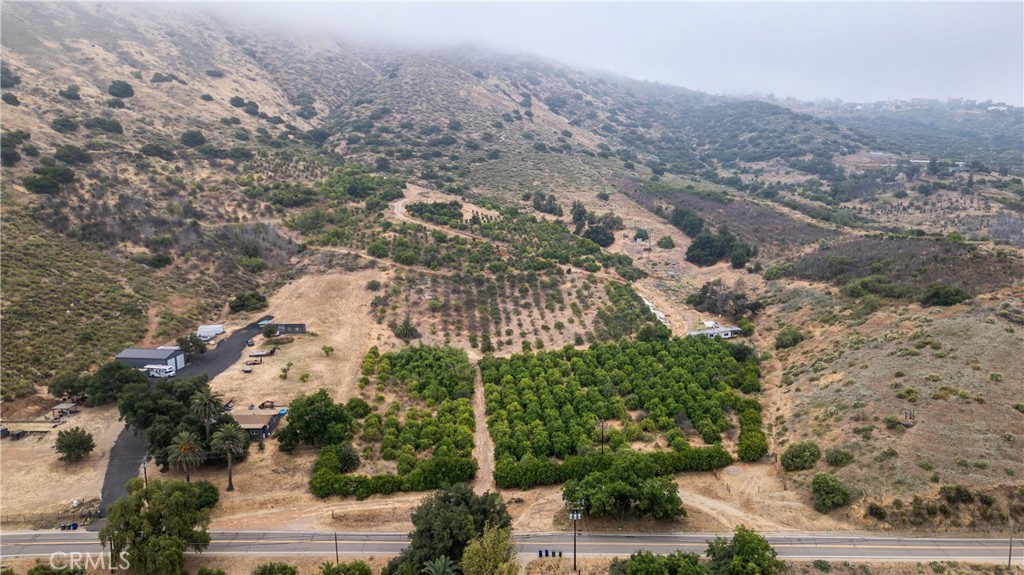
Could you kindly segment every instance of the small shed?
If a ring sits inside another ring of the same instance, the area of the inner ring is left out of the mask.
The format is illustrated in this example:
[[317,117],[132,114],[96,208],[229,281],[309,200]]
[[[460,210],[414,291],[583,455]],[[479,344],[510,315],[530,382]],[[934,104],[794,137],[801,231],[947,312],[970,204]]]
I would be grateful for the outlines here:
[[306,334],[306,324],[302,323],[297,323],[295,324],[274,324],[277,330],[276,335],[298,334]]
[[59,418],[66,415],[68,416],[79,411],[77,403],[69,402],[65,402],[54,406],[51,410],[55,418]]
[[116,360],[129,366],[137,369],[141,369],[148,365],[167,365],[173,367],[177,370],[185,367],[185,353],[179,348],[162,348],[156,349],[134,348],[129,348],[124,350],[116,356]]
[[282,415],[279,409],[272,410],[252,410],[241,413],[232,413],[232,416],[242,429],[248,433],[251,439],[257,441],[270,437],[279,422]]

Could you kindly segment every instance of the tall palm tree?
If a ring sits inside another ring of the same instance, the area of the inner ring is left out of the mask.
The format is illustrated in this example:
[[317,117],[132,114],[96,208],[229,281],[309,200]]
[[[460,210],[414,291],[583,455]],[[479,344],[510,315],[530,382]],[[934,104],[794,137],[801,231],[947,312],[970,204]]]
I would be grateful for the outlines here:
[[459,569],[457,564],[445,555],[424,563],[420,571],[421,575],[456,575]]
[[194,431],[182,431],[173,438],[167,450],[167,460],[172,467],[184,471],[187,482],[190,482],[191,472],[199,466],[206,458],[200,439]]
[[206,441],[209,442],[211,437],[211,423],[223,412],[223,407],[222,394],[215,392],[208,386],[199,391],[195,392],[191,398],[190,410],[192,414],[202,421],[205,425]]
[[243,452],[247,443],[247,433],[234,422],[224,423],[212,436],[211,449],[225,454],[228,462],[228,480],[227,491],[233,491],[232,468],[233,456]]

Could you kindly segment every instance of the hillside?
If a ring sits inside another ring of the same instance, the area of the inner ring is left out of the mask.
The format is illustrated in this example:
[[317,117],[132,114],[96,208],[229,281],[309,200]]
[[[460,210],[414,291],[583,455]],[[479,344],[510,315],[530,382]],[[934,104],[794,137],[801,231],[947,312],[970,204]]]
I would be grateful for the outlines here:
[[[747,438],[765,430],[768,456],[738,465],[726,489],[695,473],[693,521],[672,526],[718,529],[737,517],[765,526],[821,529],[998,527],[1024,510],[1010,501],[1024,469],[1020,450],[1024,377],[1013,367],[1024,324],[1024,184],[1019,177],[1019,142],[1007,136],[1024,116],[1023,110],[915,108],[911,127],[876,107],[830,109],[712,96],[687,89],[580,71],[528,56],[453,49],[415,52],[351,46],[342,39],[244,25],[229,19],[146,5],[8,3],[3,5],[2,332],[3,417],[34,415],[50,400],[45,387],[58,373],[92,371],[127,345],[164,345],[208,322],[242,325],[264,311],[232,312],[228,302],[251,290],[269,297],[269,311],[315,325],[316,332],[286,348],[287,367],[255,374],[225,373],[213,386],[244,405],[327,388],[334,401],[360,397],[403,430],[438,407],[383,377],[373,383],[360,366],[373,347],[394,354],[414,343],[466,349],[468,361],[504,361],[543,350],[554,377],[569,378],[570,364],[594,345],[604,358],[619,342],[662,338],[657,309],[677,337],[713,317],[745,328],[745,346],[716,349],[720,363],[758,373],[745,384],[731,371],[728,384],[704,380],[709,417],[695,420],[675,402],[618,389],[627,380],[614,361],[593,385],[609,402],[582,401],[575,408],[596,404],[622,444],[644,453],[689,445],[733,458]],[[272,441],[246,464],[253,478],[272,479],[284,468],[293,476],[265,493],[223,503],[218,520],[245,527],[276,496],[297,505],[290,526],[330,525],[329,502],[304,491],[315,457],[308,447],[291,456]],[[811,509],[808,471],[784,472],[776,460],[789,444],[805,440],[848,451],[855,465],[816,464],[815,471],[834,471],[854,491],[855,505],[824,517]],[[477,488],[495,487],[495,444],[489,435],[483,382],[472,399],[474,456],[481,460]],[[941,487],[961,484],[994,502],[922,518],[903,504],[919,497],[922,510],[939,498]],[[514,514],[519,525],[550,529],[561,498],[555,487],[537,487]],[[437,445],[388,460],[372,439],[361,439],[366,473],[396,473],[427,457]],[[573,442],[549,453],[587,456],[596,445],[593,430],[573,429]],[[345,502],[359,522],[378,527],[382,507]],[[416,496],[402,495],[385,520],[398,529]],[[513,421],[517,438],[545,437],[527,421]],[[886,508],[887,516],[865,515],[871,502]]]

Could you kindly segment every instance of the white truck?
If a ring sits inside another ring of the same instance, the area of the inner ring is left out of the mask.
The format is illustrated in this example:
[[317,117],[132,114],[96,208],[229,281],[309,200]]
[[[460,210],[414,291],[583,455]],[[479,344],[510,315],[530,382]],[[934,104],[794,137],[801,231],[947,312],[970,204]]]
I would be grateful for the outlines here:
[[225,333],[224,324],[215,324],[213,325],[201,325],[197,330],[197,337],[204,341],[211,341],[219,335]]
[[147,376],[157,378],[172,378],[176,376],[176,368],[173,366],[162,364],[151,364],[143,367],[142,369],[146,374]]

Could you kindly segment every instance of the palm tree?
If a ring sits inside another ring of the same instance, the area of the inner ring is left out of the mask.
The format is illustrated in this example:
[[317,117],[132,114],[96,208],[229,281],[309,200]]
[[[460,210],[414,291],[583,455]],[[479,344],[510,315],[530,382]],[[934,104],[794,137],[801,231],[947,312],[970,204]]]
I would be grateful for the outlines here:
[[191,472],[199,466],[205,459],[206,455],[203,450],[200,438],[194,431],[182,431],[173,438],[167,450],[167,460],[172,467],[183,470],[189,483]]
[[209,442],[211,435],[211,424],[223,410],[222,394],[215,392],[208,386],[199,391],[195,392],[191,398],[190,412],[204,423],[206,435],[206,441]]
[[227,491],[234,491],[232,476],[232,466],[233,456],[243,452],[247,443],[247,433],[234,422],[224,423],[212,436],[211,449],[226,454],[228,465],[228,480]]
[[456,563],[452,561],[449,557],[445,555],[424,563],[420,571],[421,575],[456,575],[458,571],[458,567]]

